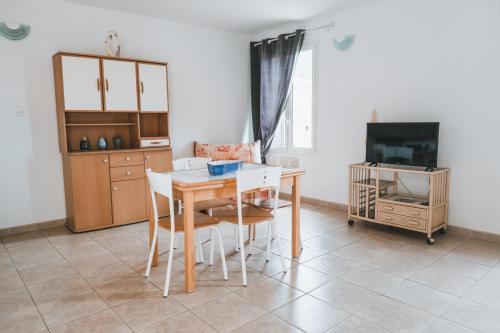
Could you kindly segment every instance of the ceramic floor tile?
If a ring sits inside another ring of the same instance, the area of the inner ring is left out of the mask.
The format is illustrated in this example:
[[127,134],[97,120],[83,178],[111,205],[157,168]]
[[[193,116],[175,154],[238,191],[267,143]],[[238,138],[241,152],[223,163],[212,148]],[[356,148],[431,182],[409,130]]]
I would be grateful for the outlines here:
[[219,332],[223,333],[228,332],[246,324],[265,314],[265,311],[259,307],[249,302],[240,296],[230,293],[230,294],[220,297],[208,303],[199,306],[191,310],[194,314]]
[[498,251],[494,251],[490,249],[482,249],[478,248],[468,245],[461,245],[449,252],[449,256],[457,257],[463,259],[468,260],[484,265],[492,267],[498,263],[500,259],[500,254]]
[[412,281],[407,280],[388,289],[382,294],[416,308],[434,315],[440,315],[456,301],[457,297],[447,293],[416,283]]
[[271,314],[267,314],[254,320],[243,326],[232,331],[232,333],[252,333],[256,332],[263,333],[298,333],[302,332],[302,331],[279,318]]
[[138,297],[146,295],[153,292],[158,291],[158,288],[145,278],[134,274],[134,275],[121,278],[101,285],[95,286],[93,288],[106,303],[111,306],[115,306],[126,302]]
[[443,268],[435,266],[428,266],[410,277],[409,279],[439,290],[460,296],[474,284],[477,280],[467,278],[452,271],[449,271]]
[[56,246],[57,250],[69,261],[74,258],[80,257],[84,255],[87,256],[97,256],[102,255],[104,256],[108,254],[108,251],[98,243],[89,238],[84,241],[80,242],[71,242],[67,244]]
[[252,303],[257,305],[267,311],[271,311],[303,295],[304,294],[300,291],[276,280],[271,278],[265,278],[267,279],[262,279],[236,291],[235,293],[243,297]]
[[447,255],[436,261],[430,266],[435,266],[443,268],[456,273],[465,277],[477,280],[481,279],[483,277],[490,271],[491,267],[473,262],[468,260],[463,259]]
[[379,327],[359,317],[351,316],[337,325],[326,333],[389,333],[390,331]]
[[304,331],[313,333],[316,332],[325,332],[340,322],[349,317],[348,313],[308,295],[302,297],[275,310],[273,314],[288,322]]
[[68,323],[56,326],[50,329],[52,333],[71,333],[82,332],[105,333],[113,332],[114,333],[123,333],[132,332],[125,323],[123,323],[113,311],[109,309],[110,310],[105,310],[92,315],[75,320]]
[[[277,274],[283,272],[283,268],[282,266],[280,257],[274,254],[270,254],[270,261],[265,261],[265,254],[258,256],[250,256],[246,263],[247,267],[249,267],[268,276],[272,276]],[[284,259],[286,268],[289,269],[292,267],[296,266],[296,263],[292,262],[288,259]],[[237,260],[239,261],[239,257]]]
[[49,328],[64,323],[87,316],[105,309],[108,307],[95,292],[91,291],[61,298],[51,301],[39,303],[37,306],[45,322]]
[[123,321],[131,328],[136,331],[173,316],[174,316],[187,310],[179,304],[169,298],[164,298],[161,291],[159,291],[133,300],[118,306],[113,309]]
[[37,332],[45,330],[46,327],[26,288],[20,288],[18,289],[0,294],[0,331],[7,333],[28,332]]
[[91,290],[90,286],[80,277],[70,278],[71,279],[63,278],[48,280],[28,286],[28,289],[36,304],[40,304],[39,303],[52,301],[66,297],[70,295],[80,294],[85,293]]
[[0,265],[0,295],[5,292],[8,292],[20,288],[24,288],[24,284],[16,269],[12,263]]
[[62,259],[52,263],[43,265],[28,269],[22,270],[19,272],[24,282],[28,286],[32,286],[36,284],[44,283],[49,282],[54,280],[73,279],[77,279],[79,278],[78,274],[69,263]]
[[20,270],[28,269],[42,265],[56,262],[62,259],[61,255],[54,249],[50,247],[50,249],[35,251],[37,250],[32,251],[19,253],[10,255],[17,269]]
[[309,261],[304,264],[306,266],[325,273],[334,276],[338,276],[347,274],[350,272],[357,270],[360,266],[351,260],[343,258],[339,256],[332,254],[326,254],[319,257]]
[[473,285],[462,297],[480,303],[494,307],[500,309],[500,283],[492,283],[488,280],[481,280]]
[[403,282],[403,279],[394,275],[388,274],[382,271],[377,270],[364,266],[362,266],[357,269],[340,276],[341,278],[352,283],[356,284],[376,292],[382,292],[387,289],[395,285]]
[[463,299],[460,299],[444,313],[443,318],[450,320],[472,329],[482,332],[491,333],[500,331],[500,310],[486,305]]
[[477,331],[471,329],[464,326],[448,320],[442,318],[438,318],[430,323],[421,333],[441,333],[445,332],[462,333],[473,333]]
[[333,278],[329,275],[321,272],[308,267],[304,265],[299,265],[289,270],[284,274],[279,272],[274,278],[295,288],[307,293],[329,282]]
[[206,333],[213,333],[217,332],[201,320],[189,312],[185,312],[175,316],[156,323],[140,331],[140,333]]
[[196,281],[196,290],[191,293],[186,293],[184,289],[184,284],[180,284],[175,286],[171,286],[169,290],[169,296],[174,300],[182,305],[187,308],[190,309],[209,302],[217,298],[230,293],[230,290],[224,287],[213,281]]

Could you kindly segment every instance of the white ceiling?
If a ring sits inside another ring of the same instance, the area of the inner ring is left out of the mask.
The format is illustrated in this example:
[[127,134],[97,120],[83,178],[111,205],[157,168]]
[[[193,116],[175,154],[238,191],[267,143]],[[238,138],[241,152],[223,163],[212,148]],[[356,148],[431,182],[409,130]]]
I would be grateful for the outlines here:
[[362,0],[144,0],[140,1],[136,0],[62,0],[70,2],[119,11],[153,17],[190,24],[243,33],[253,33],[280,25],[304,20],[353,5],[353,3],[358,3]]

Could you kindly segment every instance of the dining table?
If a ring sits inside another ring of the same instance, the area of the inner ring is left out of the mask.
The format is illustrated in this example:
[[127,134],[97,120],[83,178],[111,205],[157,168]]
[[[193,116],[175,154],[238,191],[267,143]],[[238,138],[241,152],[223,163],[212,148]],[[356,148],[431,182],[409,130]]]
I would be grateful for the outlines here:
[[[196,291],[195,268],[196,263],[195,254],[194,229],[194,207],[196,202],[236,197],[236,172],[230,173],[219,176],[214,176],[210,175],[207,168],[168,172],[165,173],[172,175],[173,196],[175,200],[182,200],[183,204],[184,246],[184,250],[185,292],[192,292]],[[291,224],[292,234],[291,239],[292,257],[298,257],[300,254],[300,178],[305,174],[305,170],[300,168],[282,168],[281,183],[281,188],[291,187]],[[149,234],[150,238],[149,245],[152,245],[154,226],[153,210],[149,208]],[[244,163],[242,167],[242,171],[258,168],[269,167],[261,164]],[[158,244],[156,244],[152,265],[155,266],[158,264]]]

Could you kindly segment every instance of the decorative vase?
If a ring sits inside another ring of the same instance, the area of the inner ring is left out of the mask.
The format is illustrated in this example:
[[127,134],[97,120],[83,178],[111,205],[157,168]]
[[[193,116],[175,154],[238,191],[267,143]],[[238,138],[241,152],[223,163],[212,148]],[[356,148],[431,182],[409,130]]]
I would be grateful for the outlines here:
[[123,148],[123,141],[121,137],[120,136],[116,136],[112,138],[114,148],[116,149],[120,149]]
[[105,45],[105,51],[107,56],[114,57],[120,57],[121,45],[120,40],[116,31],[109,31],[107,35],[106,34]]
[[80,151],[89,151],[90,149],[90,143],[87,138],[86,136],[83,136],[80,141]]
[[103,150],[107,149],[107,143],[106,139],[102,136],[100,136],[97,141],[97,147],[99,150]]

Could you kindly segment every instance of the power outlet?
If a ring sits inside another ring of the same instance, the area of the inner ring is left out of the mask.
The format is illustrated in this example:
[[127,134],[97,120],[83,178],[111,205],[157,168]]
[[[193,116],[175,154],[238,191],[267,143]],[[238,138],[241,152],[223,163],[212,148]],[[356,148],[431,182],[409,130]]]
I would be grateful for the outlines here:
[[17,105],[16,108],[16,115],[22,117],[26,117],[28,116],[28,112],[27,108],[23,105]]

